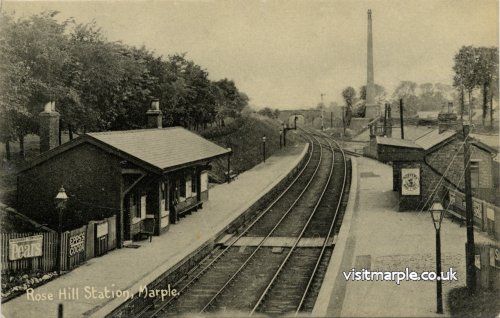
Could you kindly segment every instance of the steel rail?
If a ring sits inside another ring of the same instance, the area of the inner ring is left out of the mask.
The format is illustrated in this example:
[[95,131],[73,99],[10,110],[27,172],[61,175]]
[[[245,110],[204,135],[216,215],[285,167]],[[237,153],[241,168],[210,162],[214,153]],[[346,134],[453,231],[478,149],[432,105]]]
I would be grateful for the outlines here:
[[316,212],[323,198],[325,193],[329,186],[330,181],[333,174],[334,167],[335,161],[335,155],[334,150],[329,141],[327,140],[329,144],[330,149],[332,152],[332,162],[329,173],[327,181],[314,207],[312,212],[290,250],[287,254],[285,258],[282,262],[272,278],[251,311],[249,316],[253,315],[258,308],[276,280],[286,264],[292,254],[295,250],[299,242],[302,238],[304,234]]
[[[244,235],[268,212],[269,212],[274,205],[282,198],[297,181],[301,177],[311,161],[314,151],[314,141],[308,136],[311,146],[310,153],[308,159],[306,163],[299,173],[294,179],[290,185],[273,201],[270,204],[242,233],[206,266],[185,285],[178,291],[178,295],[183,294],[184,291],[190,286],[211,267]],[[166,307],[174,300],[180,296],[174,296],[167,301],[154,311],[150,317],[156,317],[159,313],[163,312]],[[139,313],[141,314],[135,317],[139,317],[141,316],[151,307],[155,305],[153,304]],[[319,161],[315,171],[316,172],[319,167],[321,161]],[[314,173],[308,184],[313,179],[315,174]],[[297,199],[293,204],[294,204],[299,200]],[[314,136],[313,138],[317,140]],[[321,152],[320,157],[321,159]]]
[[320,146],[320,159],[316,168],[312,176],[304,188],[298,196],[280,219],[266,236],[261,240],[259,244],[251,254],[239,268],[233,274],[226,282],[201,310],[200,313],[204,312],[226,288],[234,279],[246,266],[262,246],[266,240],[270,237],[289,213],[293,209],[297,203],[302,197],[309,187],[316,175],[318,171],[322,161],[322,152],[323,148],[318,140],[314,137]]
[[339,143],[332,138],[328,137],[333,141],[341,153],[344,165],[344,174],[343,179],[342,186],[339,198],[336,208],[334,217],[330,225],[328,233],[325,238],[320,254],[314,268],[304,292],[299,304],[298,305],[295,312],[295,316],[298,315],[307,296],[320,264],[323,256],[326,249],[328,240],[334,229],[335,225],[342,202],[344,196],[344,192],[347,181],[347,162],[345,154]]

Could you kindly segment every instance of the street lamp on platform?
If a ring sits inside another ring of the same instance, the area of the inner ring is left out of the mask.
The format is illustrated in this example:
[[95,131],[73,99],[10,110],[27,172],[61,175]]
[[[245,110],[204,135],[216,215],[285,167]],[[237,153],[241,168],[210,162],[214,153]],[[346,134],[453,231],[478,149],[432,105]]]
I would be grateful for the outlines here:
[[264,136],[262,137],[263,153],[263,162],[265,162],[266,158],[266,136]]
[[438,315],[443,313],[442,286],[441,267],[441,253],[440,230],[442,221],[444,213],[444,209],[441,203],[437,200],[435,200],[432,205],[430,209],[431,214],[433,222],[435,228],[436,238],[436,272],[437,276],[436,285],[437,309]]
[[62,261],[61,250],[62,228],[62,217],[63,211],[66,207],[68,199],[68,197],[66,193],[64,188],[61,186],[58,193],[55,198],[55,201],[56,207],[58,211],[58,232],[57,255],[57,271],[59,275],[61,271]]

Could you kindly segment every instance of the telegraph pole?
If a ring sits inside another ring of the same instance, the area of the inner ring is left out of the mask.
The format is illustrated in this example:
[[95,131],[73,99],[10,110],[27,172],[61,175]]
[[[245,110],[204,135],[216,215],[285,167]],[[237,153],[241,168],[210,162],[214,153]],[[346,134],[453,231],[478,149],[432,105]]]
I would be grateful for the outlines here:
[[475,259],[474,233],[473,222],[472,192],[471,185],[470,160],[471,157],[469,140],[468,139],[470,128],[469,123],[464,123],[463,126],[464,142],[464,146],[465,188],[466,216],[467,242],[466,243],[466,282],[469,294],[474,293],[476,284]]
[[346,130],[345,115],[345,108],[343,105],[341,109],[342,117],[343,133],[342,137],[346,136],[345,135]]
[[387,103],[383,106],[385,106],[384,111],[383,128],[383,132],[384,136],[387,136]]
[[323,93],[320,94],[321,100],[321,129],[323,132],[324,128],[324,109],[323,96],[327,95]]
[[403,99],[400,99],[400,123],[401,135],[401,139],[404,139],[404,127],[403,110]]

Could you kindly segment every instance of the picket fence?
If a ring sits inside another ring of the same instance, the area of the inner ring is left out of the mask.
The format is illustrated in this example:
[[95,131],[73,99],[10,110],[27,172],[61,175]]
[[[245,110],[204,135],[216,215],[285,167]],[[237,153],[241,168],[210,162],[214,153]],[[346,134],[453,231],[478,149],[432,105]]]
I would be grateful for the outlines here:
[[[55,232],[44,232],[40,233],[1,233],[1,273],[37,270],[42,270],[47,272],[57,270],[57,248],[58,234]],[[115,248],[116,248],[116,217],[114,216],[100,221],[92,221],[88,224],[76,229],[69,231],[63,232],[61,238],[61,270],[65,271],[73,269],[91,258],[102,255]],[[9,240],[30,237],[37,235],[42,235],[42,255],[34,257],[11,260],[9,258]],[[107,222],[107,234],[97,239],[96,226]],[[98,240],[100,244],[96,246]],[[105,241],[105,246],[101,243]]]

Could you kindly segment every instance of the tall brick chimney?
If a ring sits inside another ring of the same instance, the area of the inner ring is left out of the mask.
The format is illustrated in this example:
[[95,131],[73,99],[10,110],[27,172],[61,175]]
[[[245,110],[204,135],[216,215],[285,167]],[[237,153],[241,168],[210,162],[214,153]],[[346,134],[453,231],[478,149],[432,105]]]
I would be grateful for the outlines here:
[[148,128],[162,128],[162,113],[160,109],[159,102],[160,101],[156,99],[151,102],[151,108],[146,112],[148,124]]
[[41,153],[45,152],[59,145],[59,123],[60,115],[55,109],[55,101],[50,101],[44,105],[44,110],[39,115],[39,126],[40,148]]

